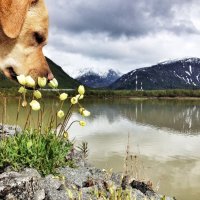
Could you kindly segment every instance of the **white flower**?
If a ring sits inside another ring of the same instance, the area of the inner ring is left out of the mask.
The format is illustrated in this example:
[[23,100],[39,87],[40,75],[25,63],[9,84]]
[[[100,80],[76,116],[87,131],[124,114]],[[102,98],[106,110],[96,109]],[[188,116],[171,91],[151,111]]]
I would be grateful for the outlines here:
[[80,85],[78,89],[79,94],[82,95],[85,93],[85,89],[83,85]]
[[82,95],[78,94],[77,96],[76,94],[76,98],[79,100],[83,99],[84,97],[84,95]]
[[25,93],[26,93],[27,90],[26,90],[23,86],[19,88],[18,92],[22,94]]
[[64,117],[64,112],[61,110],[59,110],[57,114],[58,117],[60,118]]
[[33,108],[31,109],[35,111],[40,110],[40,105],[38,101],[34,100],[32,100],[30,104],[30,106]]
[[34,93],[34,97],[36,97],[38,99],[42,98],[42,95],[40,91],[36,90],[37,91],[34,91],[33,95]]
[[25,75],[21,75],[17,76],[17,78],[18,82],[22,85],[26,85],[26,79]]
[[71,104],[75,104],[78,103],[78,99],[76,97],[72,97],[71,100]]
[[29,87],[33,87],[31,88],[35,87],[35,83],[34,79],[30,76],[26,76],[25,81],[26,79],[26,85]]
[[69,94],[63,93],[62,94],[61,93],[59,97],[61,101],[63,101],[67,99],[68,95]]
[[82,127],[86,126],[86,122],[84,121],[79,121],[80,126],[84,126]]
[[79,111],[82,116],[82,112],[86,109],[84,108],[80,108]]
[[38,85],[41,87],[45,87],[47,83],[47,79],[44,77],[38,77]]
[[58,83],[56,79],[55,78],[51,80],[48,85],[52,88],[53,88],[53,89],[58,87]]
[[82,113],[83,116],[86,117],[90,116],[91,113],[87,110],[83,110]]

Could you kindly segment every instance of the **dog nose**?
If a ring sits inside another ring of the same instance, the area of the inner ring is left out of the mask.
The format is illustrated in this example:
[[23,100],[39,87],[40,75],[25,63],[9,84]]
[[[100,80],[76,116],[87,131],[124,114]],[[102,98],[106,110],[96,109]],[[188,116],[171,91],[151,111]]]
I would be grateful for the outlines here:
[[54,77],[54,76],[50,71],[48,74],[48,77],[47,77],[50,82]]

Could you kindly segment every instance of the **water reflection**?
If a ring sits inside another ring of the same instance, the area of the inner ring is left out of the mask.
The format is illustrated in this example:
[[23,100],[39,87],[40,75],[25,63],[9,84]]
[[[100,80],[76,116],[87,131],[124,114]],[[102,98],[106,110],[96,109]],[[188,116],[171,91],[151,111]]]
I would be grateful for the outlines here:
[[[70,130],[70,138],[76,138],[77,143],[83,141],[87,141],[89,145],[89,161],[98,167],[111,169],[112,168],[116,171],[123,171],[126,148],[128,137],[128,133],[130,133],[130,153],[138,156],[140,163],[140,169],[139,177],[152,180],[155,186],[159,185],[159,192],[176,197],[177,199],[186,200],[190,199],[195,200],[199,199],[200,193],[199,187],[200,181],[200,127],[199,122],[200,102],[196,101],[152,100],[139,101],[127,100],[117,100],[113,101],[109,100],[88,100],[83,103],[92,114],[90,118],[86,119],[87,127],[73,126]],[[17,101],[9,100],[10,102],[7,112],[7,121],[14,123],[16,118]],[[52,99],[44,103],[48,111],[45,115],[45,121],[48,122],[49,114],[59,106],[55,102],[52,107]],[[26,111],[23,109],[19,120],[21,124],[26,116]],[[70,120],[80,119],[80,116],[75,112]],[[32,122],[37,118],[37,114],[34,115]]]
[[125,100],[117,101],[116,103],[108,100],[109,101],[99,102],[97,107],[95,104],[96,102],[89,104],[89,106],[93,113],[98,113],[98,115],[95,115],[94,118],[100,115],[104,115],[109,121],[111,123],[117,119],[115,118],[122,117],[132,121],[145,125],[153,126],[160,129],[168,129],[174,131],[187,134],[199,134],[200,130],[199,121],[200,123],[200,102],[196,100],[192,101],[174,100],[150,100],[138,101],[128,100],[130,101]]
[[[200,180],[200,153],[199,116],[199,101],[194,101],[190,102],[186,101],[177,102],[173,101],[147,101],[143,102],[127,101],[118,101],[114,102],[108,101],[101,101],[88,103],[87,107],[94,113],[88,121],[88,126],[80,130],[79,127],[74,126],[70,132],[72,138],[74,137],[80,141],[86,141],[89,143],[90,155],[89,160],[98,167],[105,168],[112,168],[116,171],[123,171],[126,148],[128,137],[128,133],[130,133],[130,150],[133,155],[137,155],[141,161],[141,178],[153,180],[154,186],[159,185],[159,192],[176,197],[181,200],[198,199],[200,194],[199,188]],[[76,114],[72,116],[76,120]]]

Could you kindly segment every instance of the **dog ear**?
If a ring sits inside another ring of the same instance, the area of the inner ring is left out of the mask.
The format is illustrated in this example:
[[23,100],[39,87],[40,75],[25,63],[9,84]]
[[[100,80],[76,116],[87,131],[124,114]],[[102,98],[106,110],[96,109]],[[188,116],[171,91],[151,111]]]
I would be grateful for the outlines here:
[[30,2],[29,0],[0,0],[0,20],[3,31],[7,37],[8,36],[10,38],[14,38],[18,37],[22,28],[25,18],[26,15],[29,8]]

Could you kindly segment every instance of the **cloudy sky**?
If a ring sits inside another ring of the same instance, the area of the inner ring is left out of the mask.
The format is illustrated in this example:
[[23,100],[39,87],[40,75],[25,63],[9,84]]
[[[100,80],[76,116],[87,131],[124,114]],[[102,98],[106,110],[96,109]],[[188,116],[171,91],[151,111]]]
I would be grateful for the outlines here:
[[67,72],[74,76],[78,70],[85,68],[93,68],[97,71],[103,71],[109,68],[115,69],[125,73],[139,67],[145,67],[163,61],[170,59],[174,59],[186,57],[200,57],[200,0],[55,0],[45,0],[49,11],[50,21],[49,43],[44,50],[45,54],[62,67]]

